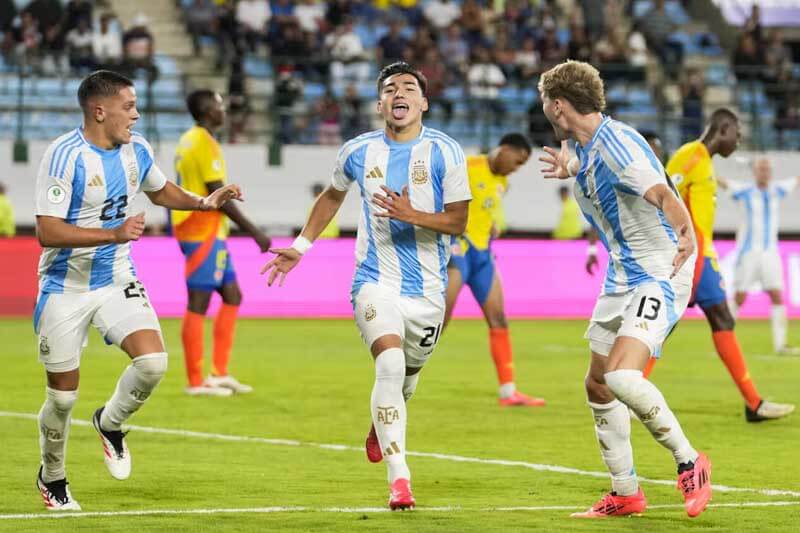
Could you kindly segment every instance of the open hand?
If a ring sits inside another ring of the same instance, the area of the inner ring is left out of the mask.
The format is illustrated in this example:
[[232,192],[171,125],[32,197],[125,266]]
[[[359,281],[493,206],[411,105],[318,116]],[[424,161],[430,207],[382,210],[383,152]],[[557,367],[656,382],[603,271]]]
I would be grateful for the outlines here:
[[385,194],[375,193],[372,200],[373,204],[384,209],[384,212],[376,212],[375,216],[391,218],[412,224],[414,223],[414,219],[416,212],[411,203],[407,186],[403,187],[402,194],[398,194],[382,184],[381,188]]
[[569,166],[570,154],[568,144],[566,140],[562,140],[560,151],[557,151],[553,148],[544,146],[545,155],[539,157],[539,161],[548,165],[542,169],[543,177],[547,179],[565,179],[570,177],[568,166]]
[[277,255],[261,269],[261,274],[268,274],[267,284],[271,287],[276,278],[280,277],[279,286],[282,286],[286,276],[299,262],[302,256],[295,248],[281,248],[277,249],[271,249],[268,251]]

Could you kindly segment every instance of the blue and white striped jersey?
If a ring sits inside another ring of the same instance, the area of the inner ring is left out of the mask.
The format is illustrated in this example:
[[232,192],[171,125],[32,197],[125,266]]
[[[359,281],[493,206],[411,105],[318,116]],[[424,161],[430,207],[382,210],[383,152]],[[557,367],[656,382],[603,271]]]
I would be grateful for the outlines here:
[[662,212],[642,198],[646,191],[658,184],[668,185],[663,166],[643,137],[634,128],[605,116],[590,142],[583,147],[576,143],[576,150],[580,164],[574,188],[575,196],[588,222],[596,229],[601,240],[609,253],[609,263],[603,289],[604,294],[625,292],[639,284],[655,281],[669,281],[673,268],[672,263],[677,250],[677,238]]
[[[134,198],[139,191],[158,191],[166,185],[166,178],[154,161],[152,148],[141,135],[134,134],[131,143],[119,146],[112,150],[105,150],[88,143],[80,127],[55,140],[45,152],[39,168],[36,187],[36,215],[61,218],[70,224],[85,228],[116,228],[124,222]],[[130,243],[81,248],[43,248],[39,265],[39,288],[42,293],[84,292],[114,284],[125,284],[135,279],[135,272],[130,256]]]
[[357,182],[361,190],[362,210],[357,235],[356,258],[357,266],[353,282],[352,294],[356,295],[363,284],[370,282],[379,284],[401,295],[414,296],[441,294],[447,287],[447,265],[450,253],[450,236],[403,222],[374,215],[381,209],[372,203],[373,193],[384,193],[379,186],[384,185],[398,193],[407,185],[411,202],[416,210],[433,213],[444,211],[445,204],[471,199],[463,150],[453,139],[434,129],[423,128],[420,136],[410,142],[400,143],[387,138],[383,130],[366,133],[346,143],[340,151],[332,179],[332,186],[341,191],[346,191],[353,182]]
[[736,239],[737,245],[737,250],[740,255],[753,251],[774,251],[777,247],[779,224],[779,204],[782,199],[793,191],[797,182],[796,177],[786,180],[770,183],[766,189],[759,189],[755,182],[730,183],[730,192],[733,199],[743,206],[745,212],[737,231]]

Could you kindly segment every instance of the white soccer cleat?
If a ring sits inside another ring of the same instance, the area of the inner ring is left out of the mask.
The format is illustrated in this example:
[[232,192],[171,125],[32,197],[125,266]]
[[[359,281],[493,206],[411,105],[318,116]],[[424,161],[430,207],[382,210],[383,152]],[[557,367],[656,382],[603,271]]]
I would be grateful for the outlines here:
[[125,438],[126,434],[121,431],[109,431],[103,430],[100,426],[100,419],[104,406],[95,411],[92,421],[103,445],[104,457],[104,462],[109,472],[113,478],[120,480],[125,480],[130,476],[131,468],[131,456]]
[[795,406],[792,404],[784,404],[772,402],[763,399],[756,410],[751,410],[749,407],[745,406],[745,414],[747,422],[758,422],[783,418],[791,414],[795,410]]
[[215,387],[228,389],[237,394],[243,394],[252,392],[253,388],[252,386],[240,383],[237,379],[230,375],[222,376],[217,376],[209,375],[203,384],[210,387]]
[[46,508],[50,511],[80,511],[82,507],[75,501],[70,492],[66,478],[49,482],[45,482],[42,477],[42,466],[37,476],[37,486],[43,499]]
[[194,396],[214,396],[221,397],[230,396],[234,393],[231,389],[225,388],[208,386],[204,383],[203,385],[192,387],[186,387],[185,392],[187,395]]
[[780,355],[789,356],[795,356],[800,355],[800,347],[787,345],[777,350],[776,349],[776,354]]

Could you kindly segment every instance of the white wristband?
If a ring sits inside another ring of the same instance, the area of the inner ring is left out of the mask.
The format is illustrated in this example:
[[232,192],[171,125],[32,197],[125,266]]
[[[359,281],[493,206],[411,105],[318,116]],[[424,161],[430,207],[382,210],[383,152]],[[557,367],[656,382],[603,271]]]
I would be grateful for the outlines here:
[[292,243],[291,247],[297,251],[303,256],[312,246],[312,242],[306,238],[301,235],[299,235]]
[[597,253],[598,249],[596,244],[591,244],[587,246],[587,255],[597,255]]

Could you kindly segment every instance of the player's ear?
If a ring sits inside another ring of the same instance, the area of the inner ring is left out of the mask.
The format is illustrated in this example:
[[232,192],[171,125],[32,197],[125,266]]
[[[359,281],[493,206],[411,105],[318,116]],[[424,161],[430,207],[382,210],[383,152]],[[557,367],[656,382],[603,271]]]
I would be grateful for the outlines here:
[[95,102],[92,106],[92,115],[96,122],[100,123],[104,122],[105,118],[105,111],[103,105]]
[[382,111],[382,101],[380,100],[378,100],[376,104],[376,111],[380,114]]
[[424,112],[428,111],[429,107],[429,103],[427,97],[423,97],[421,108],[423,112]]

